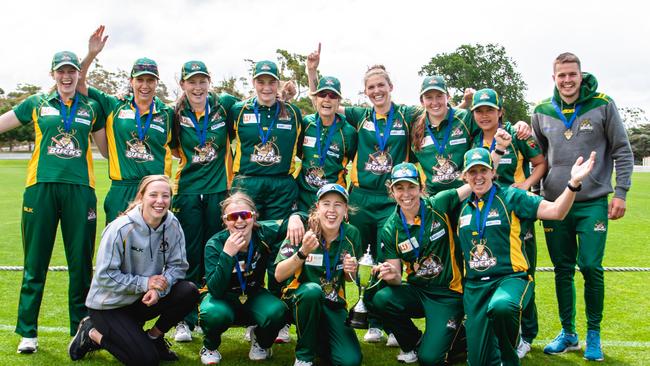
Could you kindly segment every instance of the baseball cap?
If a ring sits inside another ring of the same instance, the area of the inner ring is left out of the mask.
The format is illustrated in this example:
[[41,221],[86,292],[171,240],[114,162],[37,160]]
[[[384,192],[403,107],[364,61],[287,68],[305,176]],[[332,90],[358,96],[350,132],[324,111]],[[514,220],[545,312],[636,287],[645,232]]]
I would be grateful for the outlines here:
[[471,109],[472,111],[477,108],[481,106],[489,106],[497,109],[501,109],[502,105],[501,99],[496,91],[492,89],[487,88],[476,91],[473,96],[472,104]]
[[330,183],[322,186],[317,192],[317,200],[320,200],[322,196],[328,193],[333,192],[340,194],[344,199],[347,204],[349,197],[349,195],[346,189],[340,185],[338,184]]
[[181,75],[181,80],[187,80],[191,77],[198,74],[202,74],[208,77],[210,77],[207,67],[204,62],[200,61],[192,60],[194,61],[189,61],[183,64]]
[[464,155],[464,166],[463,173],[467,172],[470,168],[477,165],[481,165],[493,170],[492,159],[490,153],[487,149],[480,147],[482,148],[474,148],[467,151]]
[[71,65],[76,69],[80,71],[80,63],[79,59],[76,54],[70,51],[61,51],[63,52],[58,52],[53,56],[51,67],[51,71],[54,71],[65,65]]
[[148,74],[159,78],[159,75],[157,63],[154,60],[144,57],[136,60],[133,65],[131,73],[131,78],[135,77]]
[[329,90],[335,92],[341,98],[341,88],[340,81],[336,77],[330,76],[324,76],[319,79],[318,85],[316,91],[311,94],[315,95],[321,91],[325,90]]
[[264,60],[256,63],[255,65],[253,79],[257,78],[258,76],[265,75],[269,75],[273,77],[279,81],[278,66],[273,62],[268,60]]
[[429,76],[424,79],[421,86],[420,96],[431,90],[437,90],[447,94],[447,89],[446,84],[442,76],[435,75],[433,76]]
[[407,162],[403,162],[394,166],[391,172],[391,187],[395,184],[401,181],[405,181],[410,182],[416,185],[420,185],[419,177],[419,173],[415,165]]

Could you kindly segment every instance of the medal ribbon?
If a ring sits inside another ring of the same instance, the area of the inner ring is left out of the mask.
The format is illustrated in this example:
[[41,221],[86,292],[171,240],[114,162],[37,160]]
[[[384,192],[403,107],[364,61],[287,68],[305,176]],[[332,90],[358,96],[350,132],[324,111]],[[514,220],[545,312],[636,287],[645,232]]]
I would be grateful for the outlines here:
[[551,101],[555,110],[562,121],[566,128],[567,129],[571,129],[573,123],[577,117],[579,112],[581,108],[581,104],[577,104],[574,109],[574,113],[571,116],[569,120],[567,120],[567,119],[562,111],[556,102],[554,98],[552,98]]
[[322,249],[324,254],[324,258],[326,270],[326,279],[329,284],[331,281],[332,275],[332,271],[334,271],[337,265],[340,258],[340,254],[343,246],[344,232],[344,226],[342,225],[340,226],[339,243],[339,247],[332,267],[330,267],[330,263],[329,252],[326,243],[324,239],[322,241]]
[[[245,293],[246,289],[247,282],[243,277],[241,269],[239,263],[238,256],[236,257],[237,261],[235,265],[236,270],[238,279],[242,293],[243,294]],[[247,259],[245,263],[244,272],[247,272],[251,262],[253,253],[253,248],[254,246],[251,238],[250,242],[249,240],[249,245]]]
[[[496,190],[496,186],[493,185],[489,193],[487,204],[483,207],[483,211],[479,207],[479,200],[477,196],[474,202],[476,208],[475,215],[476,219],[477,229],[479,240],[483,239],[485,232],[486,223]],[[486,214],[481,214],[484,212]]]
[[150,126],[153,114],[154,102],[152,101],[149,107],[149,112],[146,119],[145,126],[142,126],[140,115],[140,111],[136,103],[132,100],[132,104],[135,108],[135,113],[136,125],[138,133],[139,139],[142,143],[144,141],[145,137]]
[[67,107],[63,101],[61,97],[57,92],[59,103],[60,103],[62,118],[64,125],[64,129],[66,133],[70,133],[72,123],[76,113],[78,102],[79,97],[78,93],[75,93],[74,100],[70,108],[68,113]]
[[189,113],[190,118],[193,123],[201,148],[205,145],[207,134],[207,129],[209,122],[209,116],[210,112],[208,99],[206,97],[206,100],[204,112],[203,125],[201,126],[198,121],[196,117],[194,112]]
[[[488,150],[491,152],[494,151],[494,150],[496,146],[496,138],[493,137],[492,141]],[[484,132],[481,130],[480,134],[479,134],[481,146],[483,146],[484,142]],[[500,122],[499,121],[498,128],[501,128],[502,126]]]
[[279,102],[276,102],[276,108],[275,115],[270,124],[266,133],[264,133],[261,123],[261,121],[257,99],[254,99],[254,112],[256,119],[259,135],[263,146],[267,142],[271,135],[271,134],[279,115],[280,107]]
[[442,155],[444,151],[450,137],[455,110],[452,108],[450,108],[448,120],[448,126],[447,126],[443,140],[440,142],[437,140],[430,127],[430,122],[428,113],[426,113],[426,121],[425,125],[430,135],[439,154]]
[[316,144],[318,155],[319,163],[319,167],[323,167],[325,163],[327,152],[331,144],[331,141],[336,131],[337,116],[335,115],[333,123],[329,128],[327,137],[325,141],[325,144],[321,150],[321,133],[322,123],[319,115],[317,113],[316,118]]
[[386,145],[388,140],[390,136],[390,132],[392,128],[393,122],[394,106],[391,104],[390,110],[387,118],[386,123],[384,130],[383,137],[379,131],[379,126],[376,117],[376,113],[373,107],[372,118],[374,125],[376,138],[378,142],[380,151],[385,151]]
[[[420,197],[420,226],[418,240],[418,244],[420,247],[423,243],[423,238],[425,222],[424,223],[425,217],[424,202]],[[407,235],[407,239],[410,243],[411,237],[410,232],[405,216],[399,207],[399,212],[403,228]],[[414,250],[416,259],[415,258],[416,263],[419,259],[419,249],[412,245]]]

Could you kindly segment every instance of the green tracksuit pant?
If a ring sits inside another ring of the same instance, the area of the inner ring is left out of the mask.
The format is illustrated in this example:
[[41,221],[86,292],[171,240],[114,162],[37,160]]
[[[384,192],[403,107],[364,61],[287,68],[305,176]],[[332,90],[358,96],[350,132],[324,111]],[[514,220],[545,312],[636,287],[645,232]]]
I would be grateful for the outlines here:
[[104,201],[104,209],[106,216],[106,226],[125,211],[129,204],[131,202],[135,199],[140,181],[138,180],[125,180],[119,181],[113,180]]
[[283,220],[289,217],[292,212],[297,208],[296,204],[298,193],[298,188],[294,178],[290,175],[282,176],[250,176],[236,175],[233,181],[232,188],[232,192],[241,191],[249,195],[253,200],[257,207],[258,216],[257,220]]
[[[521,335],[522,339],[531,344],[538,334],[538,316],[535,299],[535,291],[532,291],[531,298],[527,306],[523,309],[521,321]],[[521,223],[522,231],[524,234],[524,250],[528,259],[529,265],[528,273],[534,280],[537,260],[537,252],[535,232],[535,221],[523,220]]]

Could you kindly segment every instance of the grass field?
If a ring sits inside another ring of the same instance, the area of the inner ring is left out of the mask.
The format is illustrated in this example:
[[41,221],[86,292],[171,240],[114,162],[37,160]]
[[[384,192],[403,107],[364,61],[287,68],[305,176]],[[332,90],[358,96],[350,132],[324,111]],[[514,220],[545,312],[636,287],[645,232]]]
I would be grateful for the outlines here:
[[[0,271],[0,290],[7,296],[0,307],[0,365],[57,365],[72,364],[67,355],[68,334],[67,293],[67,272],[50,272],[39,320],[39,351],[33,355],[20,355],[15,352],[19,337],[14,332],[21,272],[13,271]],[[647,294],[647,284],[650,280],[650,272],[607,272],[605,310],[602,334],[607,365],[650,365],[650,298]],[[627,213],[623,220],[610,222],[608,243],[604,263],[607,267],[649,267],[647,245],[650,235],[650,213],[646,210],[650,205],[650,174],[638,173],[633,176],[633,187],[628,197]],[[22,252],[20,234],[20,216],[26,161],[0,160],[2,175],[0,179],[0,231],[4,238],[0,250],[0,266],[22,265]],[[522,361],[523,365],[567,365],[586,364],[580,352],[551,357],[542,353],[543,345],[554,337],[559,329],[552,273],[542,272],[537,274],[537,303],[540,321],[540,331],[532,352]],[[235,328],[226,332],[221,349],[224,365],[246,365],[259,364],[248,360],[248,343],[243,340],[243,328]],[[371,345],[361,342],[365,365],[396,365],[395,356],[399,350],[381,345]],[[178,364],[200,364],[198,353],[201,346],[200,336],[196,336],[192,343],[174,344],[173,349],[179,353],[181,360]],[[108,188],[105,160],[96,163],[98,208],[98,223],[104,223],[102,203]],[[275,346],[273,359],[263,364],[292,365],[294,357],[295,335],[292,344]],[[577,319],[578,331],[583,340],[586,333],[581,275],[577,273],[578,312]],[[118,365],[117,361],[104,350],[73,364],[91,365]],[[537,225],[539,254],[538,267],[551,266],[545,246],[543,233]],[[60,236],[56,242],[51,266],[66,266]],[[356,289],[350,289],[349,294],[356,298]],[[360,340],[364,333],[358,332]]]

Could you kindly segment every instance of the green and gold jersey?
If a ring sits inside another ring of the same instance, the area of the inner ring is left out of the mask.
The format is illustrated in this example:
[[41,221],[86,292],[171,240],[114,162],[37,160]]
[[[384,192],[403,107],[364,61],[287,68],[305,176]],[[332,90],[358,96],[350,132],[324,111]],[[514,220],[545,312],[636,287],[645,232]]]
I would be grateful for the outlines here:
[[235,146],[233,165],[233,173],[254,176],[272,176],[293,174],[295,169],[295,157],[300,155],[302,128],[302,117],[298,108],[291,104],[285,102],[284,109],[277,103],[270,107],[257,104],[257,98],[253,98],[236,103],[228,114],[228,120],[232,125],[231,138]]
[[416,217],[413,225],[406,224],[408,229],[408,235],[405,229],[398,205],[396,211],[388,218],[380,234],[380,240],[383,247],[385,259],[400,259],[404,265],[407,276],[407,282],[424,290],[444,294],[452,291],[458,294],[462,293],[462,255],[456,239],[452,212],[457,209],[460,202],[455,188],[439,192],[435,197],[421,199],[421,212],[425,213]]
[[454,109],[450,107],[444,120],[436,127],[430,126],[425,128],[420,150],[411,149],[420,164],[425,175],[427,192],[431,194],[452,188],[457,188],[463,185],[461,177],[464,153],[470,149],[474,125],[469,111],[464,109]]
[[[497,170],[497,182],[505,186],[509,186],[515,183],[521,183],[530,175],[529,166],[530,159],[541,154],[541,150],[532,136],[525,140],[518,139],[514,129],[510,124],[506,124],[503,128],[512,136],[511,144],[505,149],[505,153],[501,158]],[[483,133],[479,133],[474,139],[472,147],[484,147],[490,150],[494,139],[486,142]]]
[[[392,123],[388,137],[384,136],[389,115],[375,115],[379,132],[375,127],[373,119],[374,109],[359,107],[345,107],[345,114],[347,121],[356,128],[358,137],[357,152],[353,162],[351,177],[351,181],[354,186],[377,191],[386,191],[385,181],[390,178],[390,173],[394,165],[409,160],[410,144],[410,128],[416,108],[409,106],[392,104],[391,110],[393,110]],[[383,151],[381,147],[383,139],[387,139]]]
[[149,110],[140,111],[140,129],[138,125],[132,96],[128,96],[123,99],[108,95],[94,88],[89,88],[89,96],[99,102],[106,116],[106,131],[109,154],[109,176],[113,181],[126,180],[138,181],[146,175],[159,174],[171,175],[171,167],[172,157],[170,147],[173,110],[156,97],[154,97],[154,106],[150,117]]
[[[465,273],[467,278],[471,280],[487,280],[514,273],[520,273],[525,274],[529,266],[521,238],[521,220],[536,220],[538,206],[543,199],[539,196],[516,188],[502,187],[495,183],[493,197],[490,201],[491,190],[478,200],[478,206],[474,193],[462,204],[458,225],[458,235],[465,262]],[[479,235],[479,228],[483,235]]]
[[304,136],[302,146],[302,159],[301,170],[297,180],[299,188],[303,191],[314,192],[327,183],[337,183],[346,187],[346,165],[355,157],[357,144],[356,131],[346,120],[344,116],[337,114],[335,126],[323,126],[316,114],[306,116],[303,120],[303,126]]
[[[188,102],[184,101],[185,107],[181,113],[180,121],[174,121],[181,126],[175,129],[173,134],[180,134],[172,139],[171,148],[177,150],[180,157],[180,162],[174,180],[174,194],[208,194],[226,191],[232,178],[232,157],[227,120],[228,111],[238,101],[235,97],[228,94],[221,94],[216,100],[210,96],[207,125],[204,113],[197,114],[193,112]],[[174,146],[178,140],[181,146]],[[201,139],[205,140],[201,144]]]
[[[353,226],[344,222],[340,229],[340,234],[338,238],[330,243],[326,259],[324,249],[322,245],[309,254],[304,262],[303,266],[298,269],[294,275],[287,280],[287,284],[283,290],[284,297],[289,296],[303,283],[312,282],[319,285],[323,288],[325,298],[330,301],[337,304],[346,305],[345,294],[345,283],[346,279],[343,269],[343,260],[346,254],[359,259],[361,255],[360,244],[360,235],[358,230]],[[285,240],[282,244],[275,262],[276,264],[291,257],[299,248],[299,246],[293,246],[289,240]],[[329,263],[330,279],[327,278],[327,264]]]
[[[94,188],[95,184],[93,161],[90,146],[90,133],[104,128],[104,119],[101,108],[96,101],[78,93],[62,107],[59,99],[58,92],[47,93],[32,95],[13,108],[18,119],[23,125],[33,121],[35,133],[34,151],[28,164],[26,183],[27,188],[37,183],[50,182],[86,185]],[[64,121],[64,116],[68,118],[70,124],[67,130]],[[77,99],[76,106],[73,99]]]

